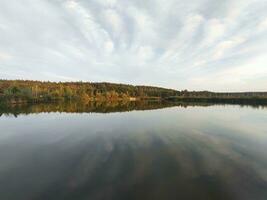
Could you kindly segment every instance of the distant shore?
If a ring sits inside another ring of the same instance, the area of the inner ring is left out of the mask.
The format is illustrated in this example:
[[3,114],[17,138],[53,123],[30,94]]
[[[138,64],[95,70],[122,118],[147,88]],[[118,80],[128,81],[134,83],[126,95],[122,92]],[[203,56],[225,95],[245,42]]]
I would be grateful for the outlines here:
[[103,83],[77,82],[50,82],[15,80],[0,80],[0,104],[16,104],[39,103],[44,103],[75,100],[86,102],[97,101],[105,101],[109,102],[116,101],[139,101],[143,100],[156,101],[173,101],[196,102],[219,103],[230,103],[267,104],[267,92],[251,92],[229,93],[220,93],[205,91],[190,91],[184,90],[180,91],[171,89],[149,86],[138,86],[123,84],[101,82]]

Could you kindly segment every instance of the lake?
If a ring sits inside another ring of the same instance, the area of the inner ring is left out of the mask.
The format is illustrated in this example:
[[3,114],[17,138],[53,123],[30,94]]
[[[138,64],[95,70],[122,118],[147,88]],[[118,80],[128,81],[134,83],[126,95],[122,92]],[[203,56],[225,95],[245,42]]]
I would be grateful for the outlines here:
[[203,200],[267,200],[267,108],[260,106],[218,105],[205,104],[139,103],[127,103],[108,104],[94,103],[85,105],[77,103],[59,104],[44,104],[28,106],[18,106],[0,109],[0,200],[9,200],[122,200],[175,200],[179,199],[188,200],[192,199]]

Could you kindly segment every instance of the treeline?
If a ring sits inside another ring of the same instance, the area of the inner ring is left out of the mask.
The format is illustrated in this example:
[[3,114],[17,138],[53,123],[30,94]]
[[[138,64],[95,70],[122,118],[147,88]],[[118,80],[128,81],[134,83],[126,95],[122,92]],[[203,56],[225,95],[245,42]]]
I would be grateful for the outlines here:
[[108,83],[106,82],[101,83],[79,82],[47,82],[35,81],[13,80],[0,80],[0,103],[6,102],[13,103],[36,102],[49,102],[61,100],[80,100],[88,102],[89,101],[110,101],[127,100],[125,101],[134,100],[163,100],[181,101],[220,102],[221,100],[232,101],[240,100],[245,101],[252,101],[257,102],[260,98],[260,102],[267,102],[267,92],[256,92],[234,93],[217,93],[206,91],[189,91],[185,90],[179,91],[176,90],[149,86],[138,86],[123,84]]
[[59,100],[70,100],[77,99],[85,101],[105,100],[108,101],[125,100],[148,99],[157,99],[164,98],[177,95],[177,91],[171,89],[167,89],[158,87],[142,86],[137,86],[122,84],[107,83],[105,82],[101,83],[79,82],[58,82],[60,83],[52,82],[30,81],[14,80],[0,80],[0,101],[7,101],[12,103],[23,102],[47,102]]

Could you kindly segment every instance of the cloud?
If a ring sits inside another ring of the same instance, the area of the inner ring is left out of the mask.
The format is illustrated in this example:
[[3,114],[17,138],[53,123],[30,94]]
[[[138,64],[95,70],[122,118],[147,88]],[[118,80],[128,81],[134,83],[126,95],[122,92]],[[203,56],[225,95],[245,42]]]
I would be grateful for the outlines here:
[[0,52],[0,61],[3,60],[1,61],[6,60],[8,60],[12,58],[13,57],[9,54],[4,52]]
[[232,39],[220,42],[215,48],[215,53],[214,51],[213,59],[217,60],[223,57],[226,51],[231,49],[245,42],[246,39],[242,37],[234,37],[236,38],[232,38]]
[[224,22],[215,18],[213,18],[208,21],[207,22],[205,28],[205,34],[204,45],[210,45],[214,42],[222,37],[225,31],[225,27]]
[[259,32],[260,31],[267,31],[267,18],[263,19],[258,25]]
[[130,1],[118,0],[41,0],[37,1],[31,0],[20,1],[10,0],[0,0],[0,78],[17,78],[62,81],[70,80],[105,81],[120,82],[134,84],[147,84],[181,89],[226,90],[246,90],[245,86],[251,90],[267,90],[266,67],[267,62],[265,53],[267,49],[267,0],[238,0],[234,1],[192,0],[185,1],[179,0],[149,0],[145,1],[135,0]]
[[107,41],[105,44],[105,50],[110,53],[114,50],[114,45],[112,41]]
[[71,0],[72,1],[67,1],[66,4],[67,7],[71,9],[76,9],[78,5],[79,4],[75,1]]
[[[197,86],[198,85],[207,85],[216,83],[213,90],[216,91],[251,91],[260,90],[258,91],[266,90],[264,84],[262,84],[267,77],[267,70],[266,66],[267,58],[265,55],[261,54],[248,60],[245,65],[238,66],[234,66],[225,70],[217,72],[210,74],[206,74],[200,77],[196,78],[192,78],[190,81]],[[257,66],[257,70],[255,70],[255,65]]]

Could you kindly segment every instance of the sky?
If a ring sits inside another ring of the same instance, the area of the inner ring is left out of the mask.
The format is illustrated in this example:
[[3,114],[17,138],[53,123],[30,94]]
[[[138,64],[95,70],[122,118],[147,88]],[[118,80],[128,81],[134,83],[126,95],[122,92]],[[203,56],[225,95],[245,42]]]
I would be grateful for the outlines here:
[[0,79],[22,79],[60,81],[73,81],[110,82],[140,85],[151,85],[177,89],[221,91],[267,91],[267,0],[19,0],[0,0]]

